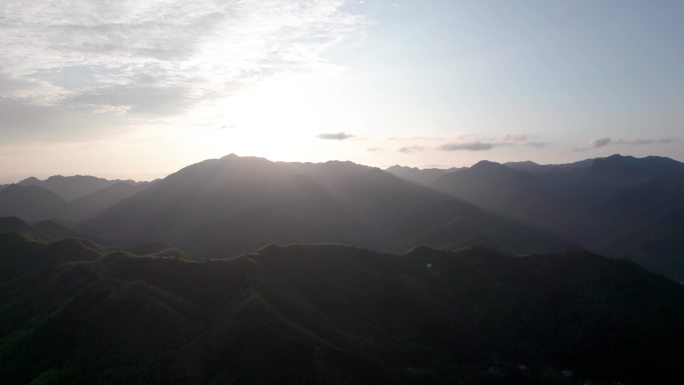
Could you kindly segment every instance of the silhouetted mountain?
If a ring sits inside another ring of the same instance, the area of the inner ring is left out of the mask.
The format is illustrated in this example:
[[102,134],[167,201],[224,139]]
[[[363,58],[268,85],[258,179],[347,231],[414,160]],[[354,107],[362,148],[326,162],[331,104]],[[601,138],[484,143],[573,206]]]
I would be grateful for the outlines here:
[[684,164],[667,158],[657,157],[638,158],[616,155],[605,158],[593,159],[566,165],[537,165],[527,162],[504,165],[488,162],[481,162],[468,169],[446,174],[431,183],[431,187],[457,198],[528,224],[550,231],[590,249],[612,256],[627,256],[653,269],[677,279],[684,278],[684,261],[681,250],[684,250],[684,240],[681,230],[684,225],[684,216],[680,215],[683,204],[681,186],[684,180]]
[[34,221],[61,217],[68,210],[69,206],[61,197],[51,192],[35,186],[23,186],[14,184],[9,186],[0,192],[0,217],[15,216],[28,221]]
[[35,223],[32,227],[37,235],[41,238],[50,241],[60,240],[70,238],[85,238],[82,234],[68,227],[56,222],[47,220]]
[[575,247],[556,238],[505,219],[490,215],[472,206],[428,189],[405,181],[381,170],[348,162],[328,162],[323,164],[270,162],[266,159],[232,156],[209,160],[185,168],[105,211],[86,223],[84,229],[103,237],[118,237],[117,241],[163,241],[204,257],[227,253],[237,254],[270,243],[284,244],[293,243],[328,242],[343,243],[389,251],[402,251],[419,244],[449,248],[478,244],[515,252],[554,251],[567,250]]
[[555,384],[610,383],[641,384],[668,383],[679,375],[679,364],[684,357],[684,288],[624,260],[612,260],[585,253],[559,256],[513,257],[479,248],[450,252],[419,248],[400,256],[372,252],[356,248],[328,245],[269,247],[239,257],[196,262],[175,258],[143,257],[121,252],[109,253],[89,241],[67,240],[49,244],[33,242],[16,234],[0,235],[0,382],[10,384],[227,384]]
[[411,181],[418,184],[427,185],[442,176],[448,173],[460,170],[459,168],[441,169],[433,168],[421,169],[413,167],[408,167],[396,165],[390,167],[384,170],[403,179]]
[[72,201],[79,198],[84,197],[99,190],[113,185],[122,183],[130,185],[135,185],[139,183],[147,183],[145,182],[137,182],[130,180],[123,181],[121,180],[109,180],[92,176],[85,176],[81,175],[71,176],[54,175],[42,181],[34,177],[26,178],[17,184],[23,186],[36,186],[54,193],[60,196],[67,201]]
[[614,254],[628,256],[657,271],[665,272],[676,278],[684,277],[684,175],[656,177],[650,180],[622,190],[598,208],[598,216],[611,219],[608,229],[611,236],[596,240],[603,243],[596,249],[609,251]]
[[32,227],[20,219],[16,217],[0,217],[0,234],[11,233],[27,233],[33,231]]
[[0,217],[0,234],[15,233],[20,233],[30,235],[33,239],[45,241],[52,241],[61,240],[69,238],[83,238],[83,236],[75,231],[67,227],[52,221],[42,221],[38,222],[33,225],[30,225],[16,217]]

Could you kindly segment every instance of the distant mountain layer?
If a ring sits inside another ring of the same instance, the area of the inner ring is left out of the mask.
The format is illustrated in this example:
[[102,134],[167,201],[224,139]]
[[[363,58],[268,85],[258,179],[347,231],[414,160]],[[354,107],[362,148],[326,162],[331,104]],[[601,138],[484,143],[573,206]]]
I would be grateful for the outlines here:
[[65,176],[58,175],[49,177],[45,180],[40,180],[34,177],[26,178],[17,184],[21,186],[35,186],[52,192],[58,195],[68,202],[88,195],[102,189],[113,185],[122,183],[130,185],[135,185],[139,183],[145,184],[148,182],[137,182],[130,180],[109,180],[92,176],[85,176],[81,175],[71,176]]
[[55,241],[70,238],[83,238],[84,236],[67,227],[52,221],[40,221],[31,225],[16,217],[0,217],[0,234],[19,233],[31,236],[32,239],[46,241]]
[[461,170],[460,168],[440,169],[435,168],[423,169],[396,165],[388,168],[386,171],[401,178],[420,184],[429,184],[435,181],[435,180],[448,173]]
[[451,248],[473,245],[482,245],[518,253],[564,251],[578,248],[558,238],[485,212],[471,205],[403,180],[381,170],[348,162],[308,163],[278,163],[259,158],[243,158],[232,155],[219,159],[208,160],[185,168],[111,207],[84,224],[83,230],[104,238],[109,237],[116,241],[162,241],[205,257],[245,252],[269,243],[285,244],[294,243],[327,242],[343,243],[396,253],[418,245]]
[[677,279],[684,278],[684,198],[682,190],[684,183],[684,164],[667,158],[656,157],[636,158],[616,155],[607,158],[593,159],[566,165],[539,165],[529,162],[502,164],[483,161],[468,169],[447,173],[429,183],[429,187],[475,205],[554,233],[590,249],[613,256],[627,256],[653,269]]
[[17,184],[8,185],[0,189],[0,216],[16,216],[28,221],[54,220],[81,221],[89,218],[109,207],[149,186],[149,182],[111,181],[98,178],[81,176],[71,177],[59,177],[49,177],[46,181],[40,181],[35,178],[29,178]]
[[61,217],[68,209],[68,204],[59,196],[51,192],[35,186],[24,186],[16,185],[11,185],[0,191],[0,217],[11,216],[16,216],[29,221],[41,220]]
[[[32,178],[0,190],[0,216],[15,216],[29,222],[52,220],[61,224],[70,223],[83,233],[121,245],[160,243],[184,249],[199,257],[211,257],[221,253],[238,254],[271,243],[335,242],[389,252],[398,252],[419,245],[446,248],[480,245],[514,253],[555,252],[583,247],[612,257],[627,257],[676,280],[684,279],[684,201],[681,187],[684,183],[684,164],[667,158],[656,157],[636,158],[617,155],[562,165],[541,165],[531,162],[498,163],[483,161],[469,168],[444,170],[432,169],[425,170],[396,166],[385,171],[348,162],[306,163],[271,162],[261,158],[244,158],[233,156],[197,163],[154,183],[136,183],[81,176],[67,177],[55,176],[43,181]],[[82,194],[79,198],[69,200],[64,198]]]
[[484,249],[468,249],[452,253],[421,248],[402,255],[382,254],[349,247],[326,245],[270,247],[234,258],[194,262],[176,257],[142,257],[123,252],[108,253],[97,244],[79,239],[40,244],[16,234],[0,235],[0,383],[7,384],[248,384],[581,384],[590,380],[597,384],[642,384],[667,383],[678,376],[684,353],[684,287],[648,272],[630,262],[603,258],[586,253],[557,256],[513,257]]

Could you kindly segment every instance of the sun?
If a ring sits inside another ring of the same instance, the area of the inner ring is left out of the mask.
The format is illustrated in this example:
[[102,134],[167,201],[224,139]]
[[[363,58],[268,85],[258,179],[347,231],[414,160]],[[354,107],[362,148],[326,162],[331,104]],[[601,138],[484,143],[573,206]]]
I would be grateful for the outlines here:
[[217,155],[233,152],[245,155],[263,156],[271,159],[284,160],[297,160],[326,159],[330,152],[330,144],[318,139],[318,135],[323,132],[344,131],[344,124],[331,124],[327,114],[331,101],[321,95],[321,90],[317,83],[320,79],[320,74],[291,74],[276,77],[251,86],[227,97],[203,105],[188,113],[176,123],[176,135],[182,137],[182,142],[193,146],[202,155]]

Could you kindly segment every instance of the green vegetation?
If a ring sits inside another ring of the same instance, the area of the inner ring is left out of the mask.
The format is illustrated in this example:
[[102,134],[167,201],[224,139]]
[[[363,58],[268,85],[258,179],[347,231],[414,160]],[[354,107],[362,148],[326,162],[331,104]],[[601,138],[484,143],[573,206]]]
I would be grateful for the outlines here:
[[653,384],[675,378],[684,353],[684,288],[624,260],[613,260],[586,253],[551,256],[514,257],[478,247],[452,252],[419,247],[401,255],[384,254],[351,247],[331,245],[271,246],[237,257],[196,262],[177,256],[140,256],[120,251],[111,252],[91,242],[76,239],[44,244],[13,233],[0,236],[0,383],[7,384],[407,384],[581,383],[590,378],[596,383]]

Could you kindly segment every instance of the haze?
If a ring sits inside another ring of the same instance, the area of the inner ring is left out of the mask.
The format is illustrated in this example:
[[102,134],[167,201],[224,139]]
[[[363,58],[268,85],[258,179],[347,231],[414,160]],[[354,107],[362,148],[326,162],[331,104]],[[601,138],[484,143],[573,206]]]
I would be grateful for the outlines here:
[[684,113],[684,1],[657,0],[1,0],[0,13],[0,384],[20,385],[265,385],[443,385],[646,385],[674,383],[684,359]]

